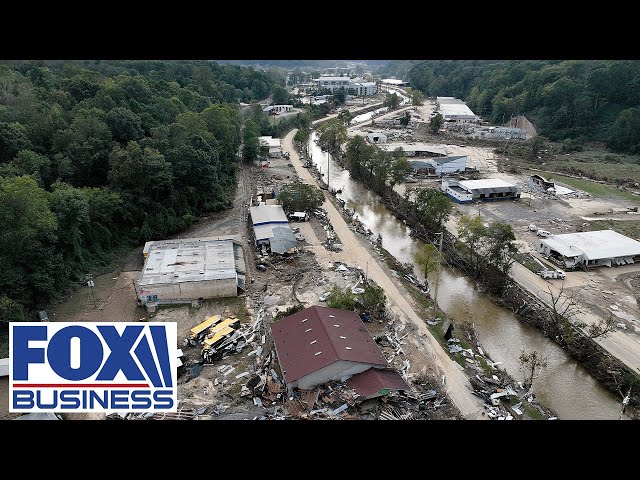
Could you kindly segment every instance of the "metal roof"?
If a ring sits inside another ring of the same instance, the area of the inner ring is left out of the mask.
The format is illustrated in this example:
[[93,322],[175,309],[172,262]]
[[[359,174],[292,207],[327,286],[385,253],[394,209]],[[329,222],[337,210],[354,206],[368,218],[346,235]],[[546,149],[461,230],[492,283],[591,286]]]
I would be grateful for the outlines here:
[[389,78],[385,79],[381,79],[382,83],[394,85],[399,85],[408,84],[408,82],[401,80],[400,80]]
[[345,382],[360,395],[368,399],[381,395],[381,391],[388,390],[410,390],[410,388],[403,379],[401,375],[396,370],[390,369],[385,369],[371,368],[363,372],[355,375]]
[[386,151],[392,151],[399,147],[400,147],[406,152],[423,152],[446,156],[446,151],[445,147],[424,143],[393,142],[380,145],[379,148],[380,148]]
[[273,237],[269,239],[270,241],[270,250],[274,253],[284,254],[290,249],[296,247],[298,243],[292,230],[287,226],[275,226],[273,229]]
[[[254,233],[256,241],[269,239],[269,240],[276,237],[276,233],[274,231],[279,228],[287,229],[292,232],[287,224],[272,223],[268,224],[265,224],[254,227]],[[280,237],[283,237],[283,234],[280,234]]]
[[462,100],[452,97],[436,97],[439,104],[439,111],[445,118],[450,117],[460,117],[476,119],[478,118]]
[[331,81],[344,80],[351,81],[351,78],[347,76],[340,76],[342,77],[334,76],[321,76],[321,77],[314,79],[311,80],[319,82],[322,81]]
[[588,260],[593,260],[605,258],[613,258],[640,255],[640,242],[620,234],[612,230],[602,230],[598,231],[582,232],[556,235],[553,235],[540,241],[565,257],[585,256],[583,257]]
[[280,138],[274,138],[270,136],[262,136],[258,137],[260,145],[262,146],[271,147],[281,147],[281,142]]
[[32,412],[15,418],[14,420],[60,420],[54,413],[50,412]]
[[355,312],[319,306],[313,306],[284,318],[274,323],[271,328],[278,356],[286,382],[290,383],[337,361],[342,360],[377,366],[387,367],[388,363],[361,320]]
[[256,226],[272,223],[279,224],[277,223],[288,224],[288,220],[283,210],[281,205],[261,205],[248,208],[249,209],[253,225]]
[[205,237],[203,238],[181,239],[161,241],[153,241],[150,246],[138,284],[142,287],[158,284],[172,284],[193,281],[236,278],[236,253],[234,249],[234,241],[228,238]]
[[517,187],[514,185],[503,180],[493,178],[495,179],[466,180],[457,183],[466,190],[478,193],[493,193],[517,191]]

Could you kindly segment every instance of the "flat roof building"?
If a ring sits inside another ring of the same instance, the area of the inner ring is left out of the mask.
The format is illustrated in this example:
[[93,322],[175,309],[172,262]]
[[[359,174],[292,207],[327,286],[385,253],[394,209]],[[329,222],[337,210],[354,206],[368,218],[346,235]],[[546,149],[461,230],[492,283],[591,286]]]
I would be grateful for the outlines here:
[[282,157],[282,153],[281,138],[274,138],[270,136],[260,136],[258,138],[259,142],[262,152],[266,154],[271,158],[277,158]]
[[413,142],[394,142],[380,145],[380,148],[386,151],[392,151],[399,147],[402,149],[407,157],[438,157],[447,155],[445,147],[425,143]]
[[406,81],[391,78],[387,78],[381,80],[382,83],[387,85],[398,86],[408,85],[409,83]]
[[441,190],[451,198],[458,203],[467,203],[476,200],[487,200],[514,199],[520,197],[517,186],[500,179],[492,179],[470,180],[459,181],[454,179],[442,179]]
[[146,242],[144,249],[147,253],[142,271],[137,284],[139,289],[138,298],[144,304],[194,300],[221,297],[237,296],[238,288],[245,290],[245,271],[244,254],[241,243],[230,236],[224,237],[209,237]]
[[344,89],[346,93],[362,96],[374,95],[377,91],[377,84],[373,82],[365,82],[361,77],[352,78],[345,76],[322,76],[312,80],[321,88],[330,90],[333,94],[336,90]]
[[640,260],[640,242],[620,234],[612,230],[601,230],[599,231],[582,232],[554,235],[543,239],[538,242],[538,251],[544,255],[548,255],[563,263],[567,268],[571,268],[582,265],[587,266],[606,266],[630,264]]
[[355,375],[371,368],[388,368],[389,364],[359,317],[355,312],[319,306],[312,306],[275,322],[271,327],[272,334],[285,381],[289,389],[295,388],[306,389],[334,380],[345,381]]
[[412,168],[415,173],[425,173],[431,175],[442,175],[463,172],[466,170],[467,156],[446,156],[444,157],[439,157],[423,160],[410,160],[409,162]]
[[473,113],[469,107],[461,100],[454,97],[437,97],[438,109],[439,112],[445,121],[458,122],[474,122],[480,119],[479,117]]
[[254,231],[255,245],[259,248],[264,245],[269,247],[272,252],[281,254],[285,253],[290,249],[297,246],[297,241],[293,232],[290,228],[288,220],[281,205],[260,205],[258,206],[250,207],[249,211],[251,216]]

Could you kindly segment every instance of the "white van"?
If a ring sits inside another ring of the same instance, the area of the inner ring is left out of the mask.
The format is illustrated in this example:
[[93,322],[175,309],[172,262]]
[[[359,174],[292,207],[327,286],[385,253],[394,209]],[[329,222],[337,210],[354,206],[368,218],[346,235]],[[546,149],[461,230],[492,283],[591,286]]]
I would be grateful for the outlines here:
[[548,237],[552,235],[549,231],[541,229],[538,229],[536,233],[538,236],[543,237]]

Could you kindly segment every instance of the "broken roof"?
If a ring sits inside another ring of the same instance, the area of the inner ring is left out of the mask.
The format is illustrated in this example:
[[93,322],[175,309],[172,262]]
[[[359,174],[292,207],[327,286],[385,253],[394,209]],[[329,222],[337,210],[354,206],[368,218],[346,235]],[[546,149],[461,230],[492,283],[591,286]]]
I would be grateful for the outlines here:
[[595,231],[574,233],[555,235],[544,239],[542,242],[565,257],[574,257],[583,255],[588,260],[594,260],[606,258],[613,258],[640,255],[640,242],[620,234],[612,230]]
[[346,383],[360,395],[367,399],[386,394],[390,390],[410,390],[410,388],[396,370],[390,369],[385,369],[371,368],[348,379]]
[[281,205],[261,205],[248,208],[249,209],[253,225],[256,226],[272,223],[276,223],[288,224],[288,220],[283,210]]
[[277,226],[272,228],[273,237],[269,238],[270,248],[273,253],[283,254],[292,248],[296,247],[298,243],[292,230],[287,226]]
[[274,323],[271,328],[278,356],[286,382],[290,383],[340,360],[362,363],[377,366],[388,367],[387,361],[361,320],[355,312],[319,306],[313,306],[284,318]]

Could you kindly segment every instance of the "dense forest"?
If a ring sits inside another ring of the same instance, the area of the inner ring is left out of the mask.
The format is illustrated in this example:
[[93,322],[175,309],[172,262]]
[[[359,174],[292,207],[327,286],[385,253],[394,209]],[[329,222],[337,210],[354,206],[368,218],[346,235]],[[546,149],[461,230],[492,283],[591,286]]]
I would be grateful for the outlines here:
[[[243,117],[238,104],[268,97],[275,86],[285,82],[276,72],[261,72],[250,68],[199,61],[82,61],[73,62],[39,61],[0,62],[0,321],[23,320],[55,298],[66,286],[84,279],[84,275],[108,260],[115,249],[170,235],[189,226],[202,212],[214,212],[228,207],[235,180]],[[269,133],[270,126],[258,106],[248,109],[253,135]]]
[[513,115],[524,114],[534,123],[539,133],[555,141],[571,140],[575,142],[603,141],[610,149],[621,152],[640,153],[640,61],[539,61],[535,60],[517,61],[458,61],[391,62],[382,72],[408,80],[412,86],[431,96],[454,96],[465,100],[473,111],[495,124],[508,120]]

